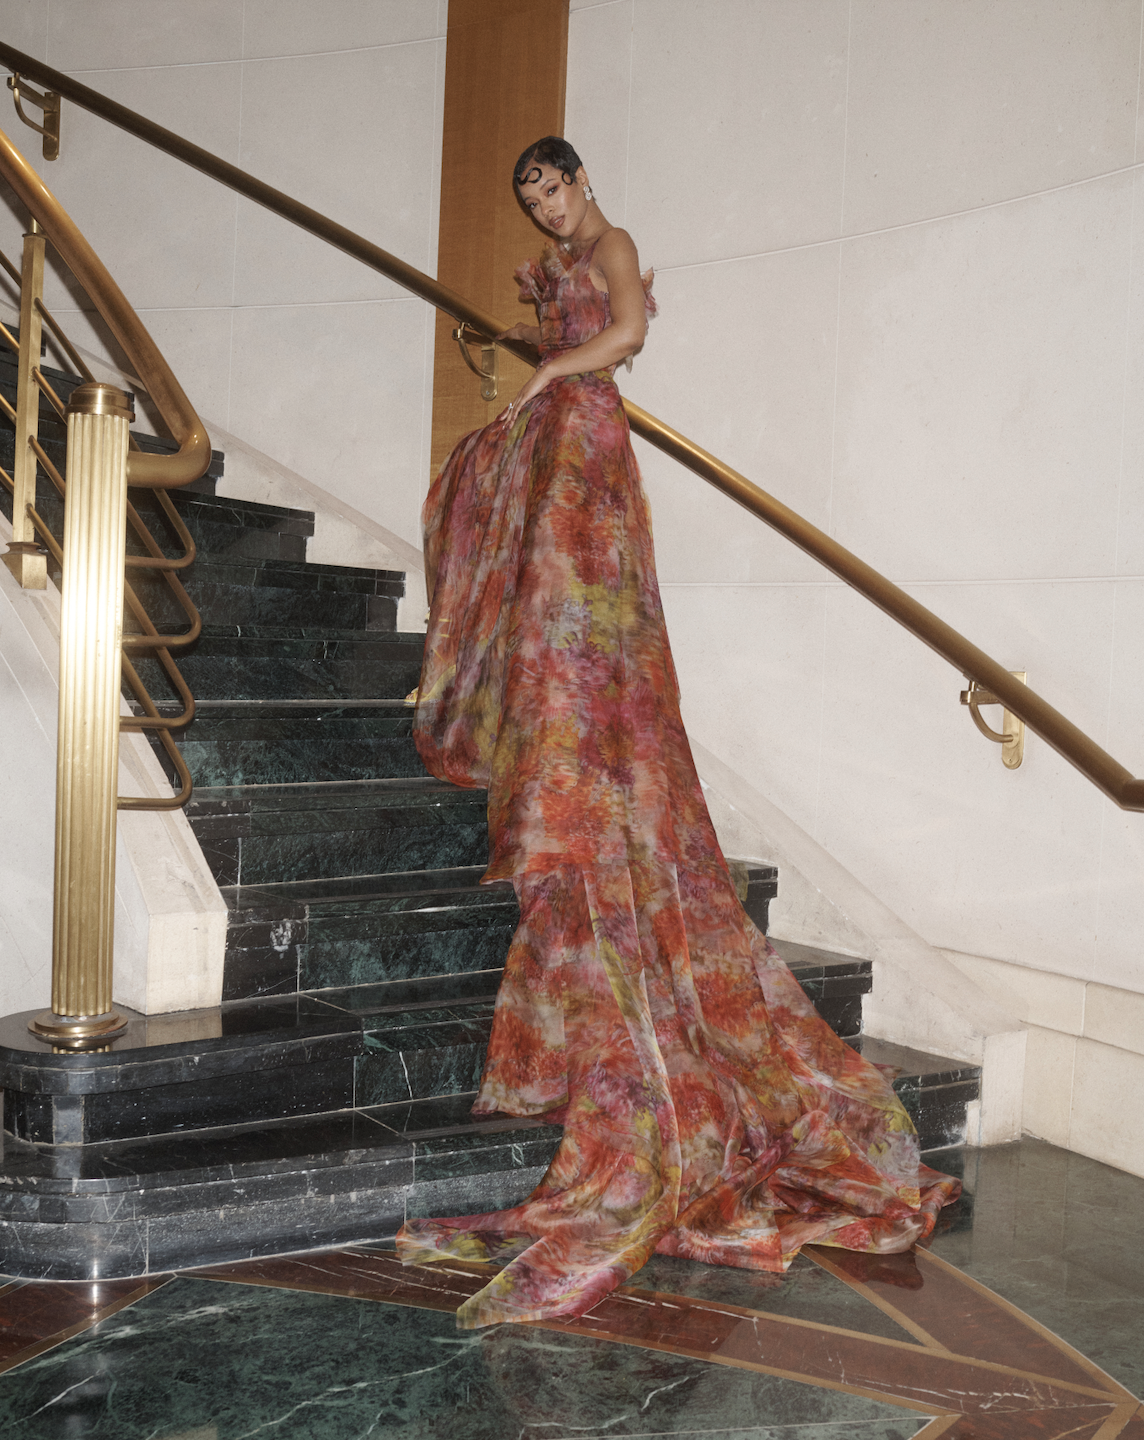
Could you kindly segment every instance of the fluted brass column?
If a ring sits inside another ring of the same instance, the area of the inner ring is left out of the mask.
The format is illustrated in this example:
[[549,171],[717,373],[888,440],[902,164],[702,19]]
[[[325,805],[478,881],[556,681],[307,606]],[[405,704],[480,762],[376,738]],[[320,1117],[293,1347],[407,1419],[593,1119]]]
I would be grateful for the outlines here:
[[36,457],[29,443],[37,437],[40,392],[33,376],[33,368],[39,365],[42,325],[37,303],[42,297],[46,239],[33,219],[31,231],[24,237],[21,285],[20,348],[19,354],[13,474],[14,488],[11,542],[2,558],[23,588],[42,589],[46,587],[46,557],[37,544],[27,506],[36,501]]
[[52,1008],[36,1017],[29,1029],[55,1044],[86,1048],[122,1029],[126,1023],[111,1009],[122,621],[125,549],[126,483],[131,397],[112,386],[92,381],[75,389],[68,407],[67,475],[61,617]]

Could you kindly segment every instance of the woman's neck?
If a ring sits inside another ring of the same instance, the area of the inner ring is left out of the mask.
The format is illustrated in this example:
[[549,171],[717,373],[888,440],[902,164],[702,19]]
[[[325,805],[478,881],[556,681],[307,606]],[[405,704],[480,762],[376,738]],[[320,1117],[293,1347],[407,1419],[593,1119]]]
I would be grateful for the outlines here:
[[591,212],[586,216],[574,235],[564,239],[554,236],[555,243],[567,254],[577,257],[589,248],[613,227],[602,214],[598,207],[593,206]]

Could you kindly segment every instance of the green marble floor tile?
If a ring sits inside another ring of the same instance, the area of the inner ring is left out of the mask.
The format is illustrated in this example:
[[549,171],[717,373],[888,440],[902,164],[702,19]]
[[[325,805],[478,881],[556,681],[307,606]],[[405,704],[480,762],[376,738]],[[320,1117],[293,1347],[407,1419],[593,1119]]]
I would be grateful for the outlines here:
[[[973,1225],[935,1237],[933,1251],[1026,1312],[1094,1361],[1137,1396],[1144,1394],[1144,1180],[1027,1137],[1014,1144],[967,1152],[965,1182],[973,1198]],[[941,1169],[941,1152],[925,1158]]]
[[0,1433],[54,1440],[247,1440],[255,1435],[288,1440],[566,1440],[590,1437],[730,1437],[755,1440],[908,1440],[925,1424],[923,1417],[874,1401],[696,1360],[519,1326],[458,1333],[452,1315],[376,1303],[181,1277],[156,1293],[58,1348],[0,1377]]
[[727,1303],[795,1319],[827,1324],[914,1344],[915,1338],[857,1292],[801,1254],[797,1256],[786,1274],[778,1275],[723,1266],[708,1266],[687,1260],[655,1255],[628,1283],[641,1288],[696,1297],[716,1303]]

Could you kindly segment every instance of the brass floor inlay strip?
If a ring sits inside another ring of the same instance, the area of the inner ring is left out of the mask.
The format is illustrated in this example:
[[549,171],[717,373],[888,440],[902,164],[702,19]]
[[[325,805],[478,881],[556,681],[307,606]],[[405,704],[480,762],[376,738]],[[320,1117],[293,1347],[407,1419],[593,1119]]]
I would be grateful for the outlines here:
[[[837,1259],[838,1252],[824,1246],[806,1246],[802,1252],[810,1260],[860,1294],[870,1303],[894,1320],[897,1325],[914,1336],[927,1348],[947,1352],[950,1347],[940,1342],[904,1309],[881,1293],[877,1285],[870,1283],[870,1279],[859,1278]],[[868,1257],[872,1259],[896,1259],[900,1257]]]
[[[940,1274],[966,1291],[979,1296],[992,1308],[993,1325],[1001,1314],[1008,1316],[1026,1331],[1037,1337],[1045,1347],[1064,1357],[1078,1373],[1119,1399],[1136,1406],[1140,1400],[1094,1362],[1071,1346],[1059,1336],[1000,1295],[940,1257],[920,1248],[917,1255],[928,1286]],[[996,1344],[996,1330],[988,1338],[988,1343]],[[1048,1372],[1067,1378],[1064,1372],[1053,1369]],[[1044,1348],[1037,1352],[1044,1355]]]
[[135,1303],[168,1282],[171,1276],[164,1275],[113,1281],[87,1282],[28,1282],[4,1290],[0,1317],[0,1374],[10,1370],[92,1327],[113,1314]]
[[[992,1429],[994,1415],[1033,1435],[1067,1433],[1056,1424],[1067,1419],[1074,1435],[1095,1434],[1119,1406],[1107,1388],[1068,1381],[1005,1364],[818,1323],[708,1301],[624,1287],[576,1322],[546,1322],[546,1328],[748,1369],[888,1402],[925,1413],[972,1414],[981,1435]],[[194,1271],[199,1278],[313,1291],[450,1312],[485,1282],[493,1268],[452,1262],[431,1266],[402,1267],[392,1252],[346,1250],[296,1259],[254,1261]],[[1048,1431],[1034,1418],[1054,1416]]]

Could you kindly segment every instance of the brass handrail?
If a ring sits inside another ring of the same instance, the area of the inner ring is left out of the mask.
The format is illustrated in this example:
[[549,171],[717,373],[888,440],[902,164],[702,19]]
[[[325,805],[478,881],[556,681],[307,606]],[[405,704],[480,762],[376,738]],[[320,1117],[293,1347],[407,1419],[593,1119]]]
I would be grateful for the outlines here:
[[173,456],[134,450],[128,460],[128,480],[131,485],[150,488],[175,488],[201,477],[210,463],[210,442],[203,425],[157,346],[120,289],[74,222],[5,134],[0,129],[0,170],[27,210],[32,215],[96,307],[140,377],[179,449]]
[[[157,810],[181,808],[191,796],[191,776],[169,733],[189,723],[194,714],[194,700],[170,654],[171,649],[190,645],[201,635],[202,619],[175,572],[193,564],[196,552],[194,541],[166,492],[171,479],[144,475],[141,484],[154,490],[158,502],[184,549],[182,556],[166,557],[137,510],[129,501],[125,504],[126,519],[148,554],[125,556],[127,567],[160,572],[189,621],[186,632],[164,636],[153,623],[130,584],[124,584],[124,599],[140,630],[122,635],[122,672],[143,713],[120,717],[119,730],[154,730],[175,771],[179,784],[178,792],[168,797],[117,797],[118,809]],[[127,654],[129,650],[150,650],[170,680],[183,708],[178,716],[162,715]],[[84,380],[92,381],[91,372],[43,302],[36,296],[32,303],[68,361],[74,365]],[[66,501],[67,483],[37,437],[29,435],[28,447],[61,498]],[[67,405],[36,363],[30,364],[30,379],[62,422],[67,425]],[[61,568],[64,553],[35,504],[28,503],[25,510],[40,540]],[[22,289],[23,276],[1,251],[0,266]],[[144,454],[129,436],[128,480],[135,485],[141,483],[132,472],[131,459]],[[19,355],[21,344],[6,327],[0,324],[0,340]],[[206,434],[196,415],[188,451],[197,446],[197,436]],[[15,496],[14,478],[0,467],[0,482]],[[15,424],[17,411],[0,395],[0,409]],[[179,456],[151,456],[147,458],[179,460]],[[205,444],[209,464],[209,441]]]
[[[767,492],[631,401],[623,401],[631,429],[782,534],[935,651],[968,678],[989,690],[1010,710],[1121,808],[1144,812],[1144,784],[1052,706],[911,596]],[[0,59],[15,71],[37,80],[74,103],[205,174],[392,279],[416,295],[491,340],[505,327],[495,317],[365,238],[170,131],[0,41]],[[497,342],[530,363],[535,363],[536,350],[520,341]]]

